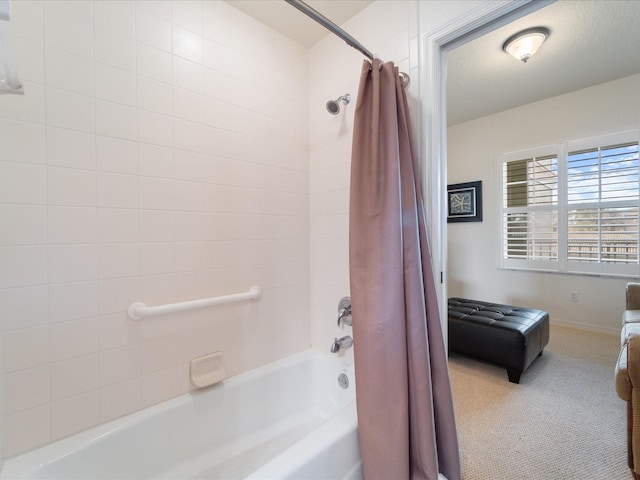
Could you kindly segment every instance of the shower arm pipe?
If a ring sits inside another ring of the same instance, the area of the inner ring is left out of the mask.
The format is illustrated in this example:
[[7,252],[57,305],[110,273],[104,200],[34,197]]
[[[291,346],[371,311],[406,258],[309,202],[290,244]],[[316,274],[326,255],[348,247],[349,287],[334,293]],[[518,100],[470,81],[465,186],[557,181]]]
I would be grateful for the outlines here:
[[14,54],[11,44],[7,22],[10,20],[10,4],[9,0],[0,0],[0,56],[1,62],[4,68],[6,79],[0,81],[0,93],[7,89],[10,93],[23,94],[23,86],[18,75]]
[[157,306],[148,307],[143,302],[135,302],[130,305],[128,309],[128,317],[133,320],[138,320],[148,316],[154,316],[179,312],[212,306],[249,300],[259,299],[263,293],[259,286],[254,285],[246,292],[241,293],[195,300]]
[[297,9],[339,37],[345,41],[350,46],[356,49],[373,61],[375,55],[353,37],[327,18],[301,0],[284,0],[289,4]]

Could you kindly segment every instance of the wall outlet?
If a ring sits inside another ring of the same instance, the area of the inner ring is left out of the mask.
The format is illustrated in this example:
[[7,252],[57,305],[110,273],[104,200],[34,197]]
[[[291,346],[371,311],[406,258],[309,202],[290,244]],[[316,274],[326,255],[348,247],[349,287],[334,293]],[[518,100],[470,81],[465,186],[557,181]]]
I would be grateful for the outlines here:
[[569,294],[569,298],[571,302],[578,302],[579,298],[578,293],[577,291],[571,291]]

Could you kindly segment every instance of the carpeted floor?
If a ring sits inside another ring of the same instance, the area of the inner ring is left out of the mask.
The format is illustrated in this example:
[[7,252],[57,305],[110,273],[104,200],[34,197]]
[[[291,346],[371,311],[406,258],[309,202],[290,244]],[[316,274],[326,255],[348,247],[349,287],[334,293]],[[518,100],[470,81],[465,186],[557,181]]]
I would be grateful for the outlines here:
[[449,360],[464,480],[630,480],[631,476],[626,464],[626,405],[615,393],[613,373],[619,350],[619,337],[554,326],[551,330],[550,341],[543,354],[523,374],[519,385],[509,383],[505,369],[452,353]]

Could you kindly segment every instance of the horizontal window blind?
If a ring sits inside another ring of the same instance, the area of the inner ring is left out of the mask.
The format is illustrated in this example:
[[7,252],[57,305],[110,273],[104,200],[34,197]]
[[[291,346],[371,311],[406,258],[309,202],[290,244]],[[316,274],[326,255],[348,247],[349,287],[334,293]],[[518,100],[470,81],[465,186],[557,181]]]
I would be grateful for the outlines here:
[[611,201],[638,200],[639,190],[638,142],[623,145],[619,145],[569,153],[567,163],[567,181],[568,191],[567,200],[569,204],[599,201]]
[[505,227],[503,241],[505,258],[511,258],[533,260],[557,260],[558,247],[557,211],[558,195],[558,156],[552,155],[510,161],[504,164],[503,189],[504,194],[503,203],[505,208],[503,222]]
[[541,156],[518,156],[517,152],[502,156],[502,206],[501,265],[516,268],[529,268],[581,273],[636,275],[640,272],[640,257],[638,251],[640,240],[640,161],[637,130],[598,138],[577,140],[570,143],[537,148],[537,153],[544,152]]
[[638,207],[620,207],[613,208],[568,210],[568,239],[567,250],[568,260],[573,261],[624,263],[638,263]]
[[638,263],[638,242],[639,238],[638,221],[638,203],[640,192],[640,165],[638,153],[638,142],[569,152],[567,160],[567,202],[569,206],[567,213],[568,226],[567,231],[567,257],[569,261],[612,263]]
[[557,212],[532,211],[517,213],[506,213],[504,221],[505,226],[504,233],[505,257],[532,260],[558,260],[558,217]]

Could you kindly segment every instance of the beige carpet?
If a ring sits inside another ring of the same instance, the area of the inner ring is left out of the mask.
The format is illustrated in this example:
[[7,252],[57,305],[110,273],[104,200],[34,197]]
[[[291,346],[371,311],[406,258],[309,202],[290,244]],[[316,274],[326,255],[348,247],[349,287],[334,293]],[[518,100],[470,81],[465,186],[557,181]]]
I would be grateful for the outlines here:
[[452,353],[449,362],[451,374],[463,474],[463,480],[630,480],[631,476],[626,466],[626,405],[615,393],[613,372],[619,350],[618,337],[555,326],[551,329],[550,341],[543,353],[522,376],[519,385],[509,383],[505,369]]

